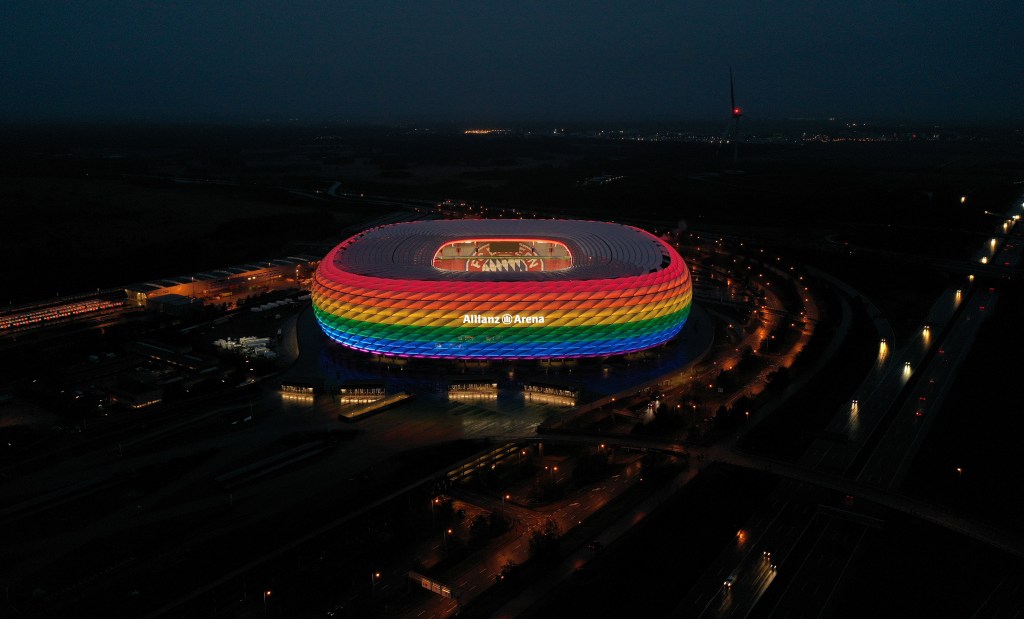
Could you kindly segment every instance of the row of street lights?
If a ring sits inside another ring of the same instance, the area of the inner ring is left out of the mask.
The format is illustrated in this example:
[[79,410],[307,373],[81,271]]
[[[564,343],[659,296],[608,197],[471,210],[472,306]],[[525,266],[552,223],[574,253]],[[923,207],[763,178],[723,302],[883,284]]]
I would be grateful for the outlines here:
[[551,482],[554,482],[554,475],[558,470],[558,466],[556,465],[550,467],[546,464],[543,469],[550,472],[550,478]]

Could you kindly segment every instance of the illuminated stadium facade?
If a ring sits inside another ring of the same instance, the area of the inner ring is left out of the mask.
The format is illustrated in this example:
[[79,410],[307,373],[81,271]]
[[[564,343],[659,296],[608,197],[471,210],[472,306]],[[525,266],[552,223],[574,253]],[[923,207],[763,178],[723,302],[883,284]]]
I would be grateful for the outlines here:
[[643,230],[613,223],[567,220],[445,220],[402,223],[369,229],[339,244],[321,261],[314,278],[312,300],[317,320],[328,337],[353,349],[390,356],[465,359],[565,358],[622,354],[660,345],[680,332],[689,314],[692,294],[689,270],[678,253],[668,244]]

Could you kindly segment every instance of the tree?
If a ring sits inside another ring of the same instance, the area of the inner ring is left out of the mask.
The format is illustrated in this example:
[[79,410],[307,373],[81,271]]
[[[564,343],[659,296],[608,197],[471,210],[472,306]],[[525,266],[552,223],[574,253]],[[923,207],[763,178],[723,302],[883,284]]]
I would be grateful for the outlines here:
[[714,382],[722,389],[726,392],[731,392],[735,390],[736,386],[736,382],[732,373],[732,372],[725,370],[721,370]]
[[652,472],[661,467],[666,463],[667,458],[664,453],[654,452],[647,452],[640,458],[641,470],[644,475],[650,475]]
[[538,557],[549,557],[553,555],[559,536],[559,530],[557,524],[552,519],[548,518],[542,527],[532,533],[529,540],[529,544],[531,556]]
[[503,514],[499,512],[491,512],[488,519],[489,521],[489,534],[493,537],[497,536],[509,529],[511,525],[509,519]]
[[753,412],[754,402],[748,395],[744,395],[733,402],[732,409],[744,414],[748,412]]
[[790,382],[789,369],[783,366],[769,374],[766,387],[773,390],[784,390],[789,383]]
[[510,559],[502,566],[500,573],[495,576],[496,583],[504,582],[513,579],[518,574],[517,563]]
[[489,536],[490,530],[490,523],[487,516],[480,514],[473,518],[470,528],[470,532],[471,536],[470,541],[471,545],[477,546],[482,544]]

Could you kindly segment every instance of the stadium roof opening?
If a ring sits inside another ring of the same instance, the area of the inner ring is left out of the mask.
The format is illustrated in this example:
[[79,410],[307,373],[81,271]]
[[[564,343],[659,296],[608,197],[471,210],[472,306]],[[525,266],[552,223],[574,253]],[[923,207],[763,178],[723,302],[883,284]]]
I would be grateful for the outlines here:
[[556,271],[570,268],[572,264],[571,253],[564,243],[552,240],[495,238],[453,241],[445,244],[434,254],[433,266],[441,270],[486,273],[516,271]]

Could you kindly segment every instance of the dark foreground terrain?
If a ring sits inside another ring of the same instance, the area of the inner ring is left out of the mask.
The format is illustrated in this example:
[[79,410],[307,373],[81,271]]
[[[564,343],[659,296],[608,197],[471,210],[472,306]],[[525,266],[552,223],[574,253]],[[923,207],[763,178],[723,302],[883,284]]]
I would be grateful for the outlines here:
[[[590,131],[521,130],[502,135],[466,135],[455,129],[319,127],[14,127],[0,142],[0,194],[5,220],[0,232],[0,304],[11,305],[288,255],[319,252],[368,224],[427,216],[584,217],[729,236],[828,272],[861,291],[890,319],[899,341],[910,336],[939,292],[964,276],[960,271],[1000,214],[1021,197],[1024,178],[1024,146],[988,133],[924,140],[894,131],[895,141],[801,141],[798,137],[743,145],[738,167],[718,144],[697,140],[649,140],[647,128],[617,135]],[[1004,294],[942,407],[902,491],[1008,529],[1018,527],[1024,496],[1017,445],[1024,425],[1017,394],[1022,336],[1017,310],[1024,299],[1017,271],[983,281]],[[578,578],[564,584],[537,614],[669,613],[689,585],[777,481],[766,475],[715,467]],[[1020,563],[935,527],[901,516],[870,532],[827,609],[829,616],[971,615],[1006,573],[1019,571]],[[862,316],[857,316],[846,355],[830,362],[819,382],[788,404],[791,415],[773,420],[751,441],[761,453],[793,459],[841,400],[878,347]],[[56,354],[43,344],[23,357],[0,359],[0,368],[46,362]],[[310,522],[286,511],[278,531]],[[24,428],[16,420],[4,426],[3,436],[20,437]],[[99,345],[93,340],[66,350],[80,356]],[[772,590],[755,612],[770,616]],[[191,588],[220,573],[181,580]],[[245,546],[247,558],[276,549]],[[147,584],[159,588],[160,575],[146,573]],[[54,526],[76,527],[72,514]],[[60,569],[75,574],[74,556]],[[178,523],[202,531],[203,521]],[[289,535],[267,536],[280,546]],[[351,578],[365,577],[361,564]]]

